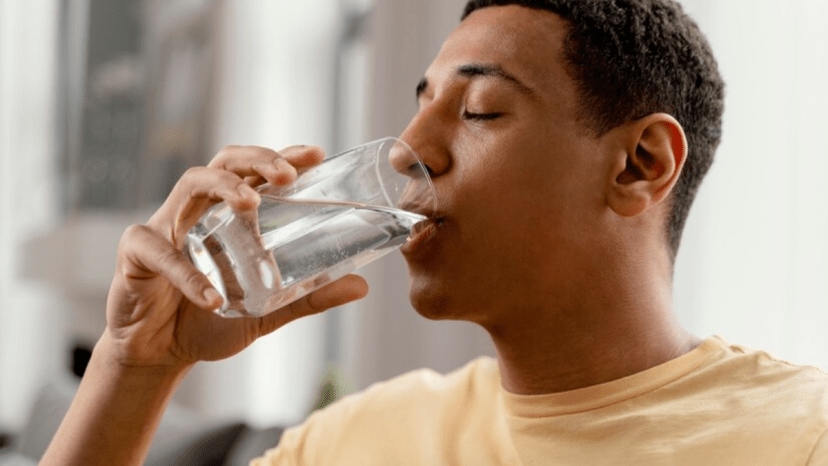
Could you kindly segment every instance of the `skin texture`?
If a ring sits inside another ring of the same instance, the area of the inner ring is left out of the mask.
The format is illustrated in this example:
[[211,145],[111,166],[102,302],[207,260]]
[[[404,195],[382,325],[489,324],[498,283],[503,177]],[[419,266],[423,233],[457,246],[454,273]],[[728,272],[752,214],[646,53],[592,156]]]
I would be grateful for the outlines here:
[[[439,205],[420,208],[434,220],[402,249],[411,274],[411,301],[420,314],[433,319],[462,319],[480,324],[490,333],[497,348],[504,388],[515,393],[533,394],[559,392],[610,381],[655,366],[692,349],[699,341],[680,328],[671,311],[671,259],[663,227],[669,195],[687,155],[682,127],[670,115],[656,114],[624,124],[597,138],[578,118],[579,101],[575,85],[559,58],[565,23],[552,13],[513,6],[486,8],[473,13],[450,35],[418,89],[420,108],[401,137],[415,149],[431,171]],[[258,338],[291,321],[364,296],[367,291],[364,279],[350,275],[292,305],[259,319],[224,320],[207,311],[220,303],[206,278],[180,253],[184,234],[209,205],[224,199],[240,212],[250,214],[260,200],[250,186],[266,181],[276,184],[292,183],[297,172],[322,160],[317,148],[296,146],[277,152],[257,147],[227,147],[207,167],[188,170],[150,222],[130,228],[122,239],[107,307],[108,326],[94,352],[76,399],[41,463],[45,465],[141,464],[165,406],[182,378],[196,361],[222,359],[236,354]]]

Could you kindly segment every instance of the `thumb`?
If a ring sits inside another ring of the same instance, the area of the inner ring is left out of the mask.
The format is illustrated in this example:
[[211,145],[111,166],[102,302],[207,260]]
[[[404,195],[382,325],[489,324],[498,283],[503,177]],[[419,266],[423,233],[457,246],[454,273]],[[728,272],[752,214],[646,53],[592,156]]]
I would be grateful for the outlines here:
[[311,293],[286,306],[260,318],[260,332],[259,336],[263,336],[297,319],[322,312],[333,307],[339,306],[366,296],[368,292],[368,285],[366,280],[360,276],[351,274],[343,277]]

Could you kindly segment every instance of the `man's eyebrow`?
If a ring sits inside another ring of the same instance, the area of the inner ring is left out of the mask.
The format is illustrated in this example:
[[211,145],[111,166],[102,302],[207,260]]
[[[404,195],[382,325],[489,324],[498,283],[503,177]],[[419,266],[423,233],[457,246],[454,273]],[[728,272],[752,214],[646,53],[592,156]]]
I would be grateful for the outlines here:
[[[469,64],[458,67],[457,74],[467,78],[471,78],[480,76],[485,77],[492,77],[503,80],[522,93],[530,95],[535,95],[534,90],[515,77],[504,70],[501,66],[493,64]],[[422,78],[416,88],[416,96],[418,100],[428,87],[428,82],[426,78]]]
[[504,70],[501,66],[493,64],[468,64],[458,68],[457,73],[462,76],[470,78],[478,76],[489,77],[493,77],[507,81],[509,83],[522,93],[531,94],[535,94],[531,88],[515,77]]

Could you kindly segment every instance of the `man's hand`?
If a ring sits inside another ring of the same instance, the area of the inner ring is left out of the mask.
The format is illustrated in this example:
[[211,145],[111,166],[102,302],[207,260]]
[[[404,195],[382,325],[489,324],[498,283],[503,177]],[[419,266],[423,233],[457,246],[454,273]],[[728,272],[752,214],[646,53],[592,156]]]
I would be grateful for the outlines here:
[[163,205],[145,225],[133,226],[126,231],[119,247],[116,270],[107,305],[108,332],[117,346],[123,363],[131,365],[188,365],[200,360],[215,360],[228,357],[242,350],[258,338],[294,320],[364,296],[367,290],[364,279],[354,276],[348,276],[284,308],[260,318],[225,319],[210,312],[221,304],[221,298],[204,275],[198,271],[182,252],[186,234],[210,205],[223,201],[242,214],[257,209],[260,197],[252,187],[265,181],[275,185],[289,184],[296,178],[297,173],[321,162],[323,154],[317,147],[293,146],[278,153],[261,147],[229,147],[220,152],[207,167],[189,169],[178,182]]
[[363,297],[367,292],[367,284],[360,276],[347,276],[285,307],[260,318],[225,319],[210,312],[221,304],[221,298],[204,275],[198,271],[182,252],[185,235],[209,206],[224,200],[241,215],[254,215],[260,199],[253,187],[266,182],[276,185],[291,184],[299,172],[321,162],[323,155],[318,148],[295,146],[278,152],[258,147],[229,147],[220,152],[207,167],[191,168],[178,182],[165,202],[146,224],[130,227],[123,236],[118,251],[116,270],[107,301],[107,329],[96,346],[77,395],[41,464],[72,465],[141,464],[150,444],[153,433],[176,386],[196,361],[222,359],[237,353],[261,336],[269,333],[293,320]]

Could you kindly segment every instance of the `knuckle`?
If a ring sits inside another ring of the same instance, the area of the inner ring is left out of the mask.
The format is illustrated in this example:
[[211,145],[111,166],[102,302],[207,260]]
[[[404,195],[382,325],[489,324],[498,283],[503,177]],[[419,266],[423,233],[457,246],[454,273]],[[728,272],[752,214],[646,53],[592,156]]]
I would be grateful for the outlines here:
[[279,156],[278,152],[263,146],[247,145],[227,145],[222,148],[211,161],[209,166],[214,167],[225,167],[228,162],[246,158],[247,159],[274,158]]
[[230,159],[232,154],[236,151],[236,146],[225,146],[217,152],[207,164],[208,167],[216,168],[220,168],[224,165],[226,160]]
[[276,160],[282,160],[283,158],[280,152],[277,151],[269,148],[263,148],[265,147],[261,148],[263,152],[262,153],[271,159]]
[[149,236],[154,234],[148,226],[141,224],[134,224],[127,227],[124,231],[119,241],[117,248],[115,270],[117,277],[126,273],[133,268],[127,265],[141,263],[140,257],[144,254],[146,244]]
[[248,148],[250,151],[251,161],[258,167],[272,165],[283,159],[280,153],[269,148],[258,146],[251,146]]
[[193,184],[194,180],[198,179],[204,168],[202,167],[188,167],[179,178],[175,184],[173,191],[179,191],[183,189],[187,189],[186,187]]
[[214,157],[213,160],[225,159],[232,156],[241,150],[245,146],[237,145],[225,145],[220,149]]
[[132,224],[125,229],[120,239],[119,246],[119,250],[127,250],[131,248],[143,237],[149,233],[149,229],[146,225],[140,224]]
[[189,181],[196,178],[202,176],[204,172],[208,170],[207,167],[197,166],[187,168],[181,177],[181,181]]
[[218,167],[204,167],[196,166],[187,169],[176,184],[175,191],[180,196],[186,196],[192,198],[197,198],[204,197],[204,193],[214,191],[218,183],[223,183],[227,173],[216,169]]

